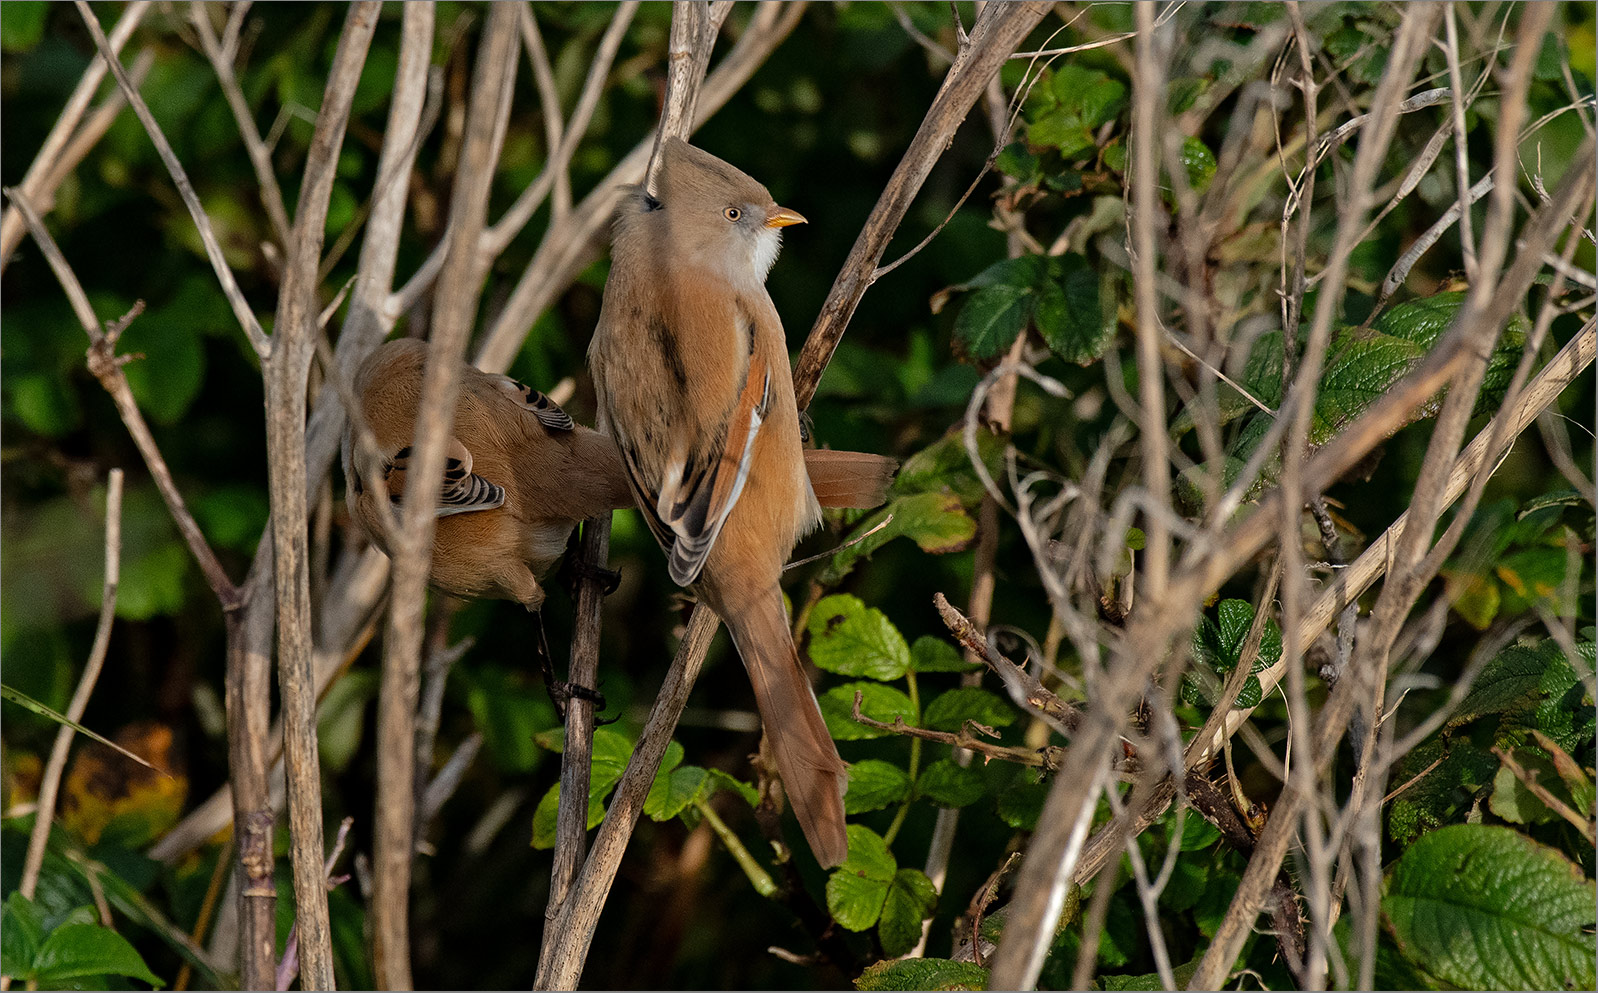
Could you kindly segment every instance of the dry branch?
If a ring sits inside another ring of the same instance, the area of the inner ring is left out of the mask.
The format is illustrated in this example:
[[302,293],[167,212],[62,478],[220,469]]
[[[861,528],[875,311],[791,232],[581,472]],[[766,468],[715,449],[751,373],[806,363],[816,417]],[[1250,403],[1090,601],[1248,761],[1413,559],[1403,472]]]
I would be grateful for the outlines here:
[[969,37],[969,43],[961,47],[917,132],[884,189],[842,267],[794,366],[794,386],[801,411],[808,407],[823,372],[866,290],[877,279],[877,264],[918,191],[994,73],[1005,62],[1049,10],[1051,4],[1030,1],[985,5]]
[[374,853],[373,924],[374,977],[381,988],[410,988],[409,891],[415,827],[414,748],[426,583],[447,444],[459,388],[460,364],[475,318],[482,270],[476,248],[485,224],[488,198],[498,155],[499,118],[511,86],[508,68],[516,63],[518,9],[513,3],[492,7],[480,43],[462,147],[451,202],[447,252],[434,303],[431,340],[412,437],[412,458],[401,515],[400,541],[393,550],[393,576],[379,700],[378,783]]
[[265,361],[272,345],[239,288],[204,210],[182,166],[142,97],[109,42],[86,0],[75,0],[76,5],[92,36],[103,60],[108,64],[120,87],[154,144],[194,222],[213,267],[238,321],[259,356]]
[[[111,469],[107,481],[104,553],[104,576],[100,609],[92,649],[65,713],[67,720],[80,723],[107,656],[111,629],[114,619],[120,572],[122,498],[124,475],[122,469]],[[57,796],[74,732],[73,728],[63,724],[58,729],[40,781],[34,823],[18,885],[18,892],[27,900],[33,900],[53,821]]]
[[[107,62],[98,58],[91,61],[17,188],[42,212],[49,213],[56,188],[65,177],[63,164],[70,161],[69,146],[82,132],[78,126],[104,77]],[[8,207],[0,221],[0,274],[20,243],[26,227],[17,208]],[[112,54],[119,54],[149,8],[149,0],[136,0],[128,6],[112,31],[108,43]]]
[[325,882],[320,770],[316,733],[309,574],[306,446],[306,393],[319,311],[316,282],[335,171],[356,88],[380,11],[379,2],[352,3],[335,54],[314,130],[288,249],[276,315],[273,347],[264,364],[267,417],[267,445],[279,675],[285,734],[285,764],[296,913],[304,987],[333,990],[335,982]]

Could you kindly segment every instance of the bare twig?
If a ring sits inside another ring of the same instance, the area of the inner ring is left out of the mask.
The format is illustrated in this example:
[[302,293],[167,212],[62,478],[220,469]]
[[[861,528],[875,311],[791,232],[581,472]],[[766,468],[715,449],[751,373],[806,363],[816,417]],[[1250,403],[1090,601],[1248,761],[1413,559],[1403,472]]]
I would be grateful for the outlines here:
[[[298,976],[299,968],[299,944],[298,921],[295,922],[285,940],[284,956],[279,965],[277,972],[275,989],[279,991],[288,990]],[[323,870],[326,889],[330,891],[346,880],[349,876],[334,876],[333,871],[345,847],[349,832],[353,824],[353,818],[347,816],[341,822],[331,850],[325,860]]]
[[[111,629],[114,618],[120,572],[122,498],[124,475],[122,469],[111,469],[107,480],[104,556],[104,576],[100,611],[91,652],[65,714],[72,723],[80,722],[107,656]],[[25,899],[33,900],[53,820],[57,796],[74,732],[71,727],[64,725],[58,728],[40,783],[34,823],[17,889]]]
[[1062,734],[1070,735],[1081,722],[1081,713],[1044,686],[1037,677],[993,649],[984,635],[939,592],[933,596],[934,604],[946,626],[971,655],[986,664],[1000,679],[1017,703],[1026,708]]
[[86,0],[75,0],[76,5],[93,38],[102,58],[109,66],[130,105],[147,131],[193,219],[207,254],[238,321],[258,355],[264,360],[271,352],[271,343],[238,286],[206,214],[182,166],[142,97],[109,42]]
[[453,423],[462,356],[474,322],[482,271],[476,247],[485,223],[488,197],[497,160],[496,135],[501,107],[511,83],[505,67],[516,59],[518,8],[514,4],[491,7],[477,59],[464,139],[451,202],[448,252],[434,303],[431,343],[413,430],[412,459],[401,516],[401,541],[393,550],[393,576],[379,700],[378,788],[374,851],[373,932],[375,978],[381,988],[410,988],[409,894],[415,830],[414,745],[425,588],[449,430]]
[[[592,119],[626,30],[636,12],[638,3],[628,0],[619,5],[596,51],[577,104],[557,143],[553,143],[544,168],[536,179],[522,192],[500,220],[484,231],[481,250],[491,259],[500,255],[531,218],[553,188],[556,193],[556,208],[552,215],[552,224],[559,224],[570,211],[569,169],[571,160]],[[537,31],[529,10],[523,24],[531,24],[534,37]],[[559,111],[557,104],[553,109],[557,128]],[[552,112],[546,99],[545,115]],[[541,96],[546,92],[544,84],[540,83]],[[534,59],[535,70],[539,63]]]
[[306,988],[333,989],[335,982],[325,882],[320,767],[317,747],[307,537],[306,394],[319,310],[315,285],[336,166],[355,91],[377,21],[380,3],[352,3],[334,58],[314,130],[287,255],[276,316],[274,346],[265,364],[268,468],[280,686],[285,734],[285,763],[296,915]]
[[[547,922],[559,914],[583,860],[586,837],[592,739],[594,728],[594,701],[583,695],[574,695],[567,704],[556,837],[549,896],[545,913]],[[603,594],[600,574],[608,558],[610,519],[608,515],[584,521],[579,560],[582,576],[577,593],[577,605],[567,680],[574,685],[595,688],[597,680]],[[546,952],[558,939],[558,933],[546,926],[543,947]]]
[[[71,160],[69,145],[76,143],[76,137],[89,130],[80,131],[78,126],[104,77],[107,63],[100,58],[91,61],[17,188],[42,212],[48,213],[53,202],[54,192],[68,170],[62,166]],[[129,4],[112,31],[108,44],[112,54],[119,54],[151,5],[147,0],[136,0]],[[0,273],[4,269],[26,230],[21,216],[14,206],[6,209],[0,223]],[[114,106],[108,98],[105,107]]]
[[[1134,10],[1136,28],[1133,115],[1130,154],[1133,162],[1131,235],[1137,324],[1137,362],[1139,395],[1138,422],[1144,486],[1152,498],[1165,502],[1171,486],[1164,394],[1165,369],[1160,347],[1161,336],[1156,271],[1155,225],[1164,215],[1161,191],[1155,186],[1159,163],[1155,150],[1163,116],[1164,70],[1156,45],[1161,43],[1153,27],[1153,5],[1137,5]],[[1165,517],[1153,513],[1145,519],[1146,544],[1143,559],[1148,595],[1156,600],[1162,597],[1168,580],[1172,546]],[[1161,47],[1169,47],[1168,37]]]
[[875,278],[877,265],[888,243],[928,175],[993,74],[1049,10],[1049,4],[1028,1],[985,5],[971,32],[969,45],[962,47],[916,133],[851,249],[794,367],[794,385],[800,409],[808,407],[822,373],[866,290]]
[[561,941],[542,955],[534,985],[539,990],[576,989],[603,905],[667,744],[719,624],[714,612],[702,604],[694,610],[651,713],[611,801],[603,824],[558,917],[544,926],[561,932]]
[[866,716],[861,711],[863,694],[857,689],[851,714],[853,720],[867,727],[904,736],[965,749],[982,754],[985,760],[997,759],[1043,770],[1051,774],[1058,769],[1064,749],[1059,746],[1047,746],[1036,749],[996,745],[980,736],[997,739],[999,733],[993,728],[967,719],[958,732],[945,732],[923,728],[909,724],[901,717],[895,717],[894,722],[882,722]]
[[[641,182],[653,143],[652,136],[633,148],[572,211],[563,223],[552,226],[498,315],[484,335],[472,363],[486,371],[498,372],[506,370],[535,320],[597,256],[603,244],[602,237],[624,192],[623,185]],[[762,4],[732,50],[706,79],[693,123],[696,128],[729,100],[796,25],[805,6],[803,0]]]
[[142,301],[116,322],[108,322],[103,333],[83,287],[31,205],[19,189],[5,191],[52,268],[90,341],[86,364],[112,398],[188,548],[225,611],[237,608],[240,593],[229,579],[187,507],[137,405],[122,368],[134,357],[116,355],[116,347],[122,331],[143,311]]
[[262,139],[252,113],[240,87],[232,61],[233,53],[225,51],[212,26],[209,4],[192,4],[190,13],[205,52],[215,71],[239,131],[258,182],[260,197],[273,231],[280,245],[287,246],[290,242],[291,231],[282,193],[271,162],[271,154]]

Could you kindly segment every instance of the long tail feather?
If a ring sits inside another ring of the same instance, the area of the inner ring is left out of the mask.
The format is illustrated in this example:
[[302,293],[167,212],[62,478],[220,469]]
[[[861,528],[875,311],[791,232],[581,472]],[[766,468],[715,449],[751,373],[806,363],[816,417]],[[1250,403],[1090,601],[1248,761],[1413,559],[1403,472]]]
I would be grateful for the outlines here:
[[804,452],[808,473],[819,504],[824,507],[845,508],[872,508],[884,503],[899,463],[890,457],[868,453],[817,449],[811,449]]
[[725,619],[751,679],[760,715],[787,795],[815,857],[824,869],[836,866],[846,858],[848,848],[843,800],[848,775],[824,722],[787,627],[779,591],[775,588],[754,600],[739,616]]

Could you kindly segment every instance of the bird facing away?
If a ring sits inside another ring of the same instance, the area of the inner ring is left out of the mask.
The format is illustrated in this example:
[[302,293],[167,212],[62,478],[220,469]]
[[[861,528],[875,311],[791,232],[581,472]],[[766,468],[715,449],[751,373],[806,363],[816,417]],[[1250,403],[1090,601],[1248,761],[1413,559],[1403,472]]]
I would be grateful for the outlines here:
[[[635,505],[617,448],[610,438],[575,422],[547,397],[505,376],[488,374],[462,363],[461,384],[435,533],[429,580],[436,589],[463,598],[504,598],[537,611],[545,595],[539,583],[566,547],[572,531],[581,520]],[[368,477],[385,481],[382,491],[365,486],[350,428],[346,428],[342,448],[349,512],[378,546],[387,552],[383,520],[397,525],[397,504],[402,499],[427,350],[425,341],[398,338],[379,347],[357,371],[354,389],[378,447]],[[890,458],[865,453],[813,450],[805,454],[815,486],[827,507],[873,507],[883,502],[897,464]]]
[[818,524],[821,510],[805,470],[798,413],[783,328],[763,283],[780,249],[781,229],[805,218],[777,204],[763,185],[720,159],[674,138],[663,145],[657,196],[637,187],[623,200],[615,221],[611,268],[589,358],[600,406],[600,427],[615,439],[637,504],[666,553],[673,581],[691,586],[725,623],[747,669],[781,780],[812,850],[823,867],[837,866],[847,855],[843,800],[847,771],[828,733],[788,629],[779,583],[784,563],[798,540]]
[[[501,598],[517,601],[530,610],[538,610],[546,596],[539,582],[563,552],[577,522],[613,507],[631,504],[615,445],[594,430],[580,426],[547,397],[506,376],[486,373],[463,364],[460,393],[450,440],[430,566],[430,582],[436,588],[461,598]],[[348,428],[343,443],[347,503],[353,517],[386,553],[384,520],[397,523],[396,507],[402,498],[428,345],[419,339],[396,339],[377,348],[357,373],[354,388],[377,444],[377,465],[362,467]],[[364,484],[361,467],[386,483],[379,493]]]

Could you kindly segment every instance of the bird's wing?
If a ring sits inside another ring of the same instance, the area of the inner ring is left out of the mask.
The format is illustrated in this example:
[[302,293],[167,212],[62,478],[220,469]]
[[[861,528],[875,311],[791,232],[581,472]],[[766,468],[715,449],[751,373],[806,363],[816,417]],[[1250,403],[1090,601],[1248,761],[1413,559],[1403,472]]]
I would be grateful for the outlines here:
[[[505,492],[503,488],[472,472],[472,457],[470,451],[453,435],[448,446],[440,501],[436,514],[441,517],[457,514],[496,509],[505,503]],[[384,474],[391,503],[399,505],[403,499],[408,466],[412,453],[411,446],[404,446],[385,461]]]
[[533,415],[549,430],[570,431],[575,427],[572,418],[557,404],[546,395],[508,376],[502,375],[489,375],[492,384],[519,406]]
[[683,586],[695,582],[716,539],[743,490],[750,471],[756,439],[771,404],[771,371],[762,358],[752,353],[738,398],[718,435],[685,458],[669,463],[654,509],[664,527],[669,528],[675,540],[670,544],[669,563],[672,579]]

